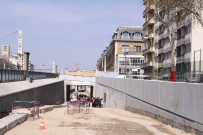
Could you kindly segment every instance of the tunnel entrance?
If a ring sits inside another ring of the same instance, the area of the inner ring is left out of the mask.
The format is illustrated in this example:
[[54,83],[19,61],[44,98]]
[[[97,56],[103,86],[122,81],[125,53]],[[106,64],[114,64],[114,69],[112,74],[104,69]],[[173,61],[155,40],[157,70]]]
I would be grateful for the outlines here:
[[76,100],[79,99],[83,98],[84,99],[87,97],[91,97],[92,99],[93,95],[93,86],[87,85],[66,85],[66,101],[70,101],[72,99]]
[[91,86],[90,93],[90,98],[94,97],[93,96],[93,86]]
[[66,101],[69,101],[70,99],[70,85],[67,85],[66,88]]
[[76,92],[75,91],[75,86],[73,85],[67,85],[66,88],[66,101],[69,101],[71,98],[72,93]]

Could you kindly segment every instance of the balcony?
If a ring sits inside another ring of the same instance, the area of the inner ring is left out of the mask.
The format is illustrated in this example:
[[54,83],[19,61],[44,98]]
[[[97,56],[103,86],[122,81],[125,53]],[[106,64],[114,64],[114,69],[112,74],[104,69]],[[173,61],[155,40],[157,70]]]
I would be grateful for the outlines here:
[[181,20],[178,24],[178,29],[179,29],[188,25],[191,24],[192,20],[192,16],[190,14],[186,16],[185,19]]
[[163,46],[158,49],[158,54],[164,53],[163,52]]
[[148,47],[147,49],[143,50],[142,54],[143,52],[143,55],[149,53],[155,52],[155,47]]
[[141,68],[142,69],[150,67],[154,66],[153,65],[151,60],[150,62],[141,64],[140,66]]
[[147,3],[146,6],[146,8],[143,13],[143,17],[145,17],[145,15],[149,12],[154,10],[155,9],[155,5],[153,4],[151,4]]
[[150,33],[149,36],[150,39],[155,37],[155,34],[154,33]]
[[180,55],[182,56],[177,56],[176,58],[176,62],[182,62],[184,59],[184,55]]
[[154,17],[151,17],[149,21],[148,21],[143,24],[143,28],[147,27],[149,25],[154,25],[155,21]]
[[162,68],[163,66],[163,61],[162,61],[158,63],[158,68]]
[[164,45],[163,48],[163,53],[166,53],[171,51],[171,47],[170,43],[168,43]]
[[177,47],[181,45],[185,44],[185,36],[181,36],[183,37],[177,39]]
[[165,30],[159,33],[158,41],[159,40],[169,37],[168,36],[168,34],[167,30]]
[[158,55],[158,49],[155,49],[155,51],[154,56],[157,57]]

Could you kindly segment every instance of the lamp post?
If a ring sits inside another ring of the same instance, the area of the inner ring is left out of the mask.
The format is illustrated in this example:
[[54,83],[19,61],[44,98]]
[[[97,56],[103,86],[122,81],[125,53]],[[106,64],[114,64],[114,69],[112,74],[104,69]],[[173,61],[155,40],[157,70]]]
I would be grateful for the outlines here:
[[127,52],[127,48],[124,49],[125,62],[125,74],[127,79],[127,63],[126,65],[127,59],[126,58]]
[[124,50],[125,62],[125,74],[127,79],[127,74],[128,76],[127,71],[127,57],[126,56],[129,50],[129,47],[128,50],[125,46]]

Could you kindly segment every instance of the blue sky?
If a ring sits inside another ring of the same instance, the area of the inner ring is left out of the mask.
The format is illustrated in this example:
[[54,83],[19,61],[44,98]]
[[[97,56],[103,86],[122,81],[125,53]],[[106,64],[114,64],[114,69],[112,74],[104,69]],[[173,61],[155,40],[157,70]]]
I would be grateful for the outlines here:
[[90,71],[96,69],[96,63],[104,48],[110,43],[113,32],[117,29],[118,26],[129,26],[134,25],[141,26],[144,22],[142,15],[144,8],[142,4],[142,0],[0,0],[0,19],[1,17],[0,26],[0,44],[7,44],[11,45],[11,52],[17,52],[17,34],[6,36],[9,34],[18,30],[23,30],[23,50],[31,53],[30,57],[36,68],[42,68],[42,65],[45,65],[45,68],[50,68],[53,60],[59,66],[59,70],[67,68],[74,71],[76,63],[84,63],[78,67],[81,69],[85,69]]

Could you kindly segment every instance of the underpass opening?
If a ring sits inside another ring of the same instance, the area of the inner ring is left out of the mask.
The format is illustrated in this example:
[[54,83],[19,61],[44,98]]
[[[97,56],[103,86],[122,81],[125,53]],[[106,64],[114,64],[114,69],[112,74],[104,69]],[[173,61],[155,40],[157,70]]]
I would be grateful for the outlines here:
[[66,101],[70,101],[71,99],[72,92],[73,94],[75,91],[76,86],[74,85],[66,85]]
[[90,98],[93,98],[93,86],[91,86],[90,93]]

